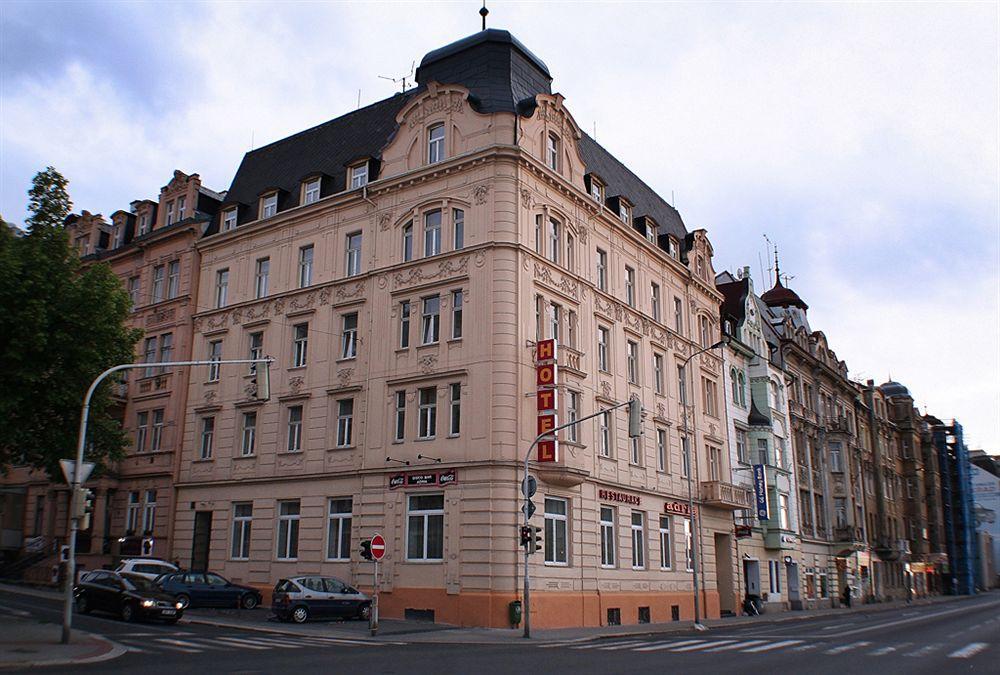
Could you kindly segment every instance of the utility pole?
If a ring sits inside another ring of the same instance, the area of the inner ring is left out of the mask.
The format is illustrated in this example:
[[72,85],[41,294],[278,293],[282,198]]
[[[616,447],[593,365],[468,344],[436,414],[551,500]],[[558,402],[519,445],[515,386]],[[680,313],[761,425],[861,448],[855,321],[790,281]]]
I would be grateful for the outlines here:
[[86,392],[82,407],[75,464],[71,486],[71,494],[69,514],[70,533],[66,572],[61,643],[68,644],[71,639],[73,594],[73,588],[75,584],[75,549],[80,516],[76,515],[81,511],[77,504],[79,497],[90,403],[96,389],[105,378],[113,373],[130,369],[156,367],[188,367],[204,365],[229,364],[265,364],[264,368],[259,370],[256,376],[257,382],[256,398],[263,400],[269,399],[269,368],[274,359],[269,357],[259,359],[207,360],[171,362],[147,363],[133,363],[117,365],[107,369],[95,378]]

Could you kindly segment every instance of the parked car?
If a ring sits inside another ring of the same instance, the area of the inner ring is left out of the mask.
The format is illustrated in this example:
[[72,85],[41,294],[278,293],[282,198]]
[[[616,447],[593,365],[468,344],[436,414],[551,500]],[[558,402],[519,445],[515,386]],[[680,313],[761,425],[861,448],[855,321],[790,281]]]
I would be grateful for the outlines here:
[[85,614],[95,611],[109,612],[118,616],[127,622],[142,618],[147,619],[158,619],[174,624],[183,616],[183,606],[170,595],[164,593],[152,582],[144,577],[128,573],[122,574],[110,571],[98,570],[86,574],[74,589],[75,604],[78,612]]
[[179,571],[178,567],[170,563],[160,559],[152,558],[133,558],[122,561],[116,571],[120,573],[129,573],[144,577],[151,581],[153,581],[161,575]]
[[368,620],[371,609],[371,599],[365,594],[353,588],[341,580],[334,577],[310,576],[304,576],[279,580],[274,589],[272,600],[272,611],[280,620],[302,623],[312,618],[354,618]]
[[248,609],[254,609],[261,603],[261,593],[252,587],[232,583],[219,575],[211,572],[178,572],[164,575],[156,579],[156,584],[166,593],[174,597],[183,608],[194,607],[234,607]]

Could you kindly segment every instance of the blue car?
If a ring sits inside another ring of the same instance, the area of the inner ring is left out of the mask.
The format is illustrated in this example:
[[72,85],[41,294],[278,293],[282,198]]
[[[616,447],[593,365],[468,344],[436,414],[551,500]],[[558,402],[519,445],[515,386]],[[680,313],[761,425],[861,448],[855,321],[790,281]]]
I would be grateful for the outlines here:
[[259,591],[251,587],[232,583],[217,574],[209,572],[180,572],[163,575],[157,578],[156,583],[164,592],[174,597],[179,606],[183,609],[190,607],[232,607],[248,609],[254,609],[260,604],[262,597]]

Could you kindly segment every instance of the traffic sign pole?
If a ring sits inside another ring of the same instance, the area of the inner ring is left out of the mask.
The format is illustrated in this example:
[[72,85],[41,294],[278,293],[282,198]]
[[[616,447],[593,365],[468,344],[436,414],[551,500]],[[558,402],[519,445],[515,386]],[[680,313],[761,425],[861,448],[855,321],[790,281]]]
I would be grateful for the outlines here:
[[379,577],[379,561],[384,557],[387,547],[384,537],[377,532],[370,540],[370,548],[371,554],[374,564],[374,573],[373,596],[372,603],[370,607],[369,628],[371,637],[377,635],[378,625]]

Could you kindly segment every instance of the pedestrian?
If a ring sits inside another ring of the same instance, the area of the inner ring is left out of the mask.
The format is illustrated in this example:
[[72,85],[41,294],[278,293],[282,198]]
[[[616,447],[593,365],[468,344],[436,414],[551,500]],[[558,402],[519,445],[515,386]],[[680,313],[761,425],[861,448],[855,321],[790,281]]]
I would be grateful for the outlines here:
[[845,585],[843,596],[843,603],[847,608],[851,608],[851,602],[852,598],[851,589],[849,585]]

